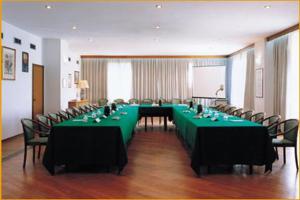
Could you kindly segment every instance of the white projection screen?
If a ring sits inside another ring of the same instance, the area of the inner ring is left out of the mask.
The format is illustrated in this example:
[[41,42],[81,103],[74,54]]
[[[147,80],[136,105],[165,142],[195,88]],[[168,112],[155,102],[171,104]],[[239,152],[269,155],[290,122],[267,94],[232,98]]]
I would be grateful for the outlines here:
[[204,97],[215,98],[216,96],[216,92],[220,87],[220,85],[224,85],[224,90],[218,92],[218,98],[225,98],[226,90],[225,83],[226,67],[224,66],[209,66],[205,67],[193,67],[193,97]]

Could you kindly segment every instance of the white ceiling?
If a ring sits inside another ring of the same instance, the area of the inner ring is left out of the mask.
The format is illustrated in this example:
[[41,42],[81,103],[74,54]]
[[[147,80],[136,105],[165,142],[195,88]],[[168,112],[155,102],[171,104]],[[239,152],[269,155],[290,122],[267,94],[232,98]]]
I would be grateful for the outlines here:
[[[67,40],[73,50],[81,54],[131,55],[227,55],[260,39],[282,30],[298,23],[298,2],[180,2],[168,2],[162,1],[162,9],[157,9],[154,2],[85,2],[71,2],[67,3],[51,2],[52,9],[46,10],[45,3],[37,2],[26,3],[22,2],[10,2],[3,3],[3,20],[27,31],[45,38],[59,38]],[[264,8],[265,5],[271,5],[269,9]],[[155,25],[159,25],[161,29],[155,29]],[[74,25],[78,28],[72,31]],[[93,39],[91,43],[88,38]]]

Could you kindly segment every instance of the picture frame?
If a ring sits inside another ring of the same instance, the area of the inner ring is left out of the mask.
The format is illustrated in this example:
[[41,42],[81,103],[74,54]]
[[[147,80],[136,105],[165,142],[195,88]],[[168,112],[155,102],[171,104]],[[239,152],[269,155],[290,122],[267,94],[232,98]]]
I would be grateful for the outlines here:
[[26,52],[22,52],[22,72],[29,72],[29,54]]
[[77,84],[79,83],[79,71],[74,71],[74,83]]
[[15,49],[3,46],[2,49],[2,80],[16,80],[16,51]]
[[255,88],[256,98],[263,98],[263,68],[258,68],[256,69],[255,78]]

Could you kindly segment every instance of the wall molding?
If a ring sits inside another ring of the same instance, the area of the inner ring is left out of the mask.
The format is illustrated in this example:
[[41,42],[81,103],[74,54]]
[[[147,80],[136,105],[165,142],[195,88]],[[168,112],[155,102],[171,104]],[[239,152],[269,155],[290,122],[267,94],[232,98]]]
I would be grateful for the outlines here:
[[224,55],[80,55],[81,59],[86,58],[92,58],[115,59],[131,59],[138,58],[143,59],[160,58],[165,59],[169,58],[178,59],[178,58],[185,59],[210,58],[225,58],[228,56]]
[[270,41],[275,39],[279,37],[294,31],[299,29],[299,23],[295,25],[281,31],[267,37],[266,38],[267,41]]

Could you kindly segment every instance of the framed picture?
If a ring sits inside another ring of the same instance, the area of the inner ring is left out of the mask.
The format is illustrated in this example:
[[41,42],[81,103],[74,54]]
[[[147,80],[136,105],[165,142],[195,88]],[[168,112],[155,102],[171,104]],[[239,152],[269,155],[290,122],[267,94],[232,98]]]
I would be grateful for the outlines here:
[[74,83],[77,84],[79,83],[79,71],[74,71]]
[[68,74],[68,88],[72,88],[72,74]]
[[28,72],[29,71],[28,67],[29,69],[28,65],[29,67],[29,54],[26,52],[22,52],[22,72]]
[[11,48],[5,47],[3,47],[2,50],[2,79],[5,80],[15,80],[16,78],[16,50]]
[[255,88],[256,96],[258,98],[263,98],[263,68],[258,68],[257,67],[256,72],[255,76],[256,80],[255,82],[256,82]]

